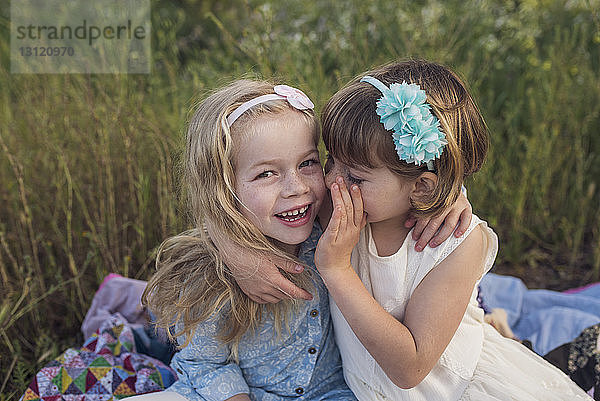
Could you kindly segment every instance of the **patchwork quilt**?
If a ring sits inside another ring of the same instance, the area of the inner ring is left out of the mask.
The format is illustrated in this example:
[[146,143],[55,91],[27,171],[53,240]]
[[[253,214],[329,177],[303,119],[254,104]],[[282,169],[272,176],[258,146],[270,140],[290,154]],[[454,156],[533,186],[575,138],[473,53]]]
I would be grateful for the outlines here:
[[177,378],[175,372],[162,362],[149,356],[136,352],[134,335],[126,320],[118,313],[108,320],[78,349],[70,348],[39,371],[34,378],[20,400],[25,401],[63,401],[103,401],[116,400],[135,395],[163,390],[171,385]]

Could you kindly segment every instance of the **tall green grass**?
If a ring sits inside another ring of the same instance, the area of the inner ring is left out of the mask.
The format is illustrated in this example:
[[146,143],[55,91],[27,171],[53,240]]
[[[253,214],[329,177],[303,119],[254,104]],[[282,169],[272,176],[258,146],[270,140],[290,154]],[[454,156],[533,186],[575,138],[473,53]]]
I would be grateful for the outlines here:
[[587,283],[600,278],[600,195],[600,27],[600,1],[536,1],[504,2],[488,0],[335,2],[254,1],[188,2],[152,2],[153,68],[151,75],[10,75],[8,9],[0,7],[0,292],[0,399],[14,399],[22,393],[35,371],[67,347],[82,343],[79,327],[99,282],[109,271],[145,280],[152,272],[155,249],[164,238],[187,227],[185,210],[178,191],[178,164],[186,118],[195,98],[213,88],[240,76],[281,78],[309,93],[319,108],[347,80],[373,66],[398,58],[422,57],[450,65],[468,80],[491,129],[492,148],[485,168],[468,182],[469,196],[476,213],[488,220],[500,236],[501,248],[498,260],[500,271],[520,275],[533,284],[554,288]]

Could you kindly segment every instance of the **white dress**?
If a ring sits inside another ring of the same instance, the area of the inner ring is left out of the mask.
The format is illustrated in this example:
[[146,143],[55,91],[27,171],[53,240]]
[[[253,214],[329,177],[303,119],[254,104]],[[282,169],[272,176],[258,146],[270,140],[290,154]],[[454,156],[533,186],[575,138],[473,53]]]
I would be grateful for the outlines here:
[[[332,298],[330,302],[336,340],[341,352],[345,379],[352,390],[360,401],[377,400],[411,400],[443,401],[462,400],[490,401],[521,400],[591,400],[591,398],[562,372],[516,341],[502,337],[495,329],[483,321],[484,311],[478,306],[476,285],[460,325],[438,362],[422,382],[412,389],[405,390],[394,385],[356,337]],[[410,233],[397,253],[384,257],[378,256],[368,225],[361,233],[359,241],[352,254],[352,264],[367,289],[385,310],[402,322],[409,297],[423,278],[458,246],[477,225],[481,225],[487,236],[488,244],[484,272],[490,271],[498,249],[497,235],[483,221],[473,214],[471,225],[465,234],[459,238],[451,237],[436,248],[427,247],[423,252],[416,252]]]

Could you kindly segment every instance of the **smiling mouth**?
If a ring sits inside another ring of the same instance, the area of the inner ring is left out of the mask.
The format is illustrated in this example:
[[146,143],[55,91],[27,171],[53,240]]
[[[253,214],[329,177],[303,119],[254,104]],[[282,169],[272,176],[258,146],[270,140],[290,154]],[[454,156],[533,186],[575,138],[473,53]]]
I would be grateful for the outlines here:
[[280,214],[275,214],[275,216],[283,220],[288,222],[292,222],[303,218],[307,215],[310,205],[306,205],[302,207],[297,209],[296,209],[284,212]]

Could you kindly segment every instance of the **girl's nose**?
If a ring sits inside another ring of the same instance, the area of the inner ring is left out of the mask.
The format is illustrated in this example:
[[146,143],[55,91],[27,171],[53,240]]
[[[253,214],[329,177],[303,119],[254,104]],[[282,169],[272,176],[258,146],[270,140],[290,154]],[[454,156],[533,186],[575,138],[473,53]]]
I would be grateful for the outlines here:
[[301,195],[306,193],[310,191],[310,187],[305,181],[301,175],[296,172],[288,174],[286,178],[285,184],[282,192],[282,196],[287,197]]

